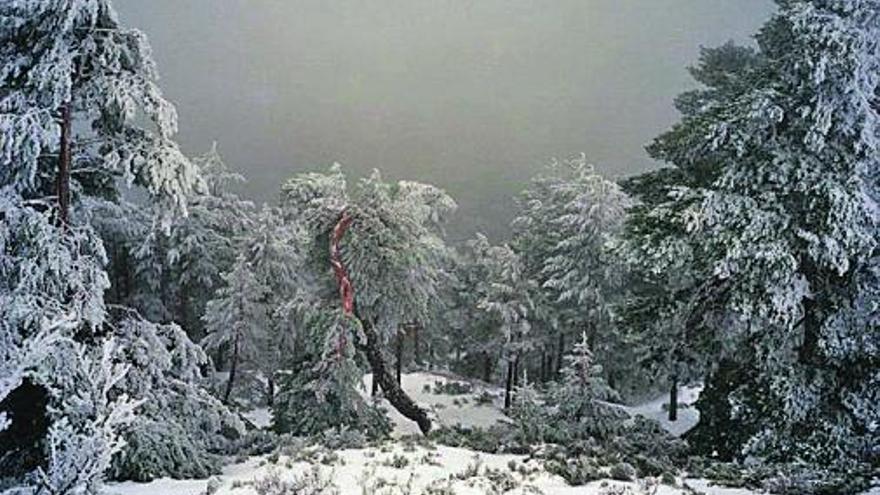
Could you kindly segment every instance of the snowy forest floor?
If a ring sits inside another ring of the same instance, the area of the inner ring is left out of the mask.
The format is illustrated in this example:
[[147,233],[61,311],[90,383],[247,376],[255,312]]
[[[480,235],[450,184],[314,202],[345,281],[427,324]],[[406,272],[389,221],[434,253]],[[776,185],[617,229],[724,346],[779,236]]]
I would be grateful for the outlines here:
[[[646,488],[643,483],[628,483],[609,479],[596,481],[583,486],[570,486],[560,477],[545,470],[541,461],[522,455],[492,454],[416,441],[417,427],[388,405],[388,414],[394,426],[391,440],[375,447],[331,451],[320,446],[310,447],[295,456],[253,456],[244,461],[227,465],[222,474],[210,480],[180,480],[162,479],[147,483],[126,482],[109,484],[106,489],[107,495],[278,495],[338,493],[342,495],[441,495],[492,494],[667,495],[690,494],[723,495],[749,495],[757,493],[749,490],[718,487],[699,479],[678,480],[678,487],[659,485]],[[449,381],[462,382],[436,373],[418,372],[403,375],[403,388],[420,404],[429,409],[437,426],[488,427],[497,422],[508,420],[502,411],[503,391],[471,381],[471,392],[458,394],[438,393],[437,385]],[[666,396],[626,409],[632,414],[638,414],[656,420],[673,435],[680,435],[695,425],[699,418],[696,409],[689,407],[699,395],[699,388],[687,387],[680,391],[681,408],[677,422],[666,421]],[[271,418],[267,410],[258,408],[245,416],[258,427],[267,427]],[[329,486],[328,491],[282,490],[285,480],[306,483],[311,487]],[[371,376],[366,375],[364,390],[370,390]],[[867,495],[880,495],[880,489],[875,488]]]

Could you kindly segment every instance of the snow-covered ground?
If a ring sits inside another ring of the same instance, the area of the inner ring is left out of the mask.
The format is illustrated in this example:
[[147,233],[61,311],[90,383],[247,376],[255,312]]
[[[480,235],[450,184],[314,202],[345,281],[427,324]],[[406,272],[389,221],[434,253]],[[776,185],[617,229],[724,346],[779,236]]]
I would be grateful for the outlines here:
[[[435,373],[417,372],[403,375],[401,379],[401,385],[408,395],[417,403],[428,410],[431,417],[437,426],[456,426],[487,428],[500,421],[509,421],[500,409],[503,399],[500,390],[469,382],[473,388],[473,392],[459,395],[437,394],[433,392],[437,383],[464,382]],[[393,437],[420,434],[417,425],[404,417],[386,401],[383,401],[388,415],[394,426]],[[372,374],[366,374],[364,378],[363,394],[372,389]],[[476,398],[485,392],[494,399],[492,403],[480,404]]]
[[[522,494],[533,493],[568,495],[598,495],[604,492],[603,486],[635,487],[635,484],[612,481],[596,482],[580,487],[569,486],[562,478],[546,473],[539,462],[514,455],[491,455],[458,448],[441,446],[431,449],[420,446],[405,447],[403,443],[391,442],[380,448],[339,450],[332,460],[323,459],[312,463],[299,461],[282,455],[273,463],[265,457],[254,457],[244,463],[228,466],[220,477],[217,495],[256,495],[257,491],[251,486],[252,480],[264,478],[274,472],[288,480],[304,474],[317,467],[323,478],[331,480],[341,495],[388,494],[422,494],[429,486],[451,490],[437,493],[453,493],[457,495],[480,495],[490,493]],[[205,493],[208,481],[191,481],[158,480],[147,484],[128,482],[110,485],[107,494],[132,495],[199,495]],[[680,495],[688,492],[661,485],[655,495]],[[498,473],[506,473],[510,476],[501,484],[491,481],[501,479]],[[508,487],[510,490],[500,491],[498,487]],[[718,492],[733,495],[738,492]]]
[[[640,492],[635,484],[607,480],[576,487],[569,486],[561,477],[547,473],[540,461],[517,455],[497,455],[444,446],[424,446],[405,441],[401,437],[419,432],[416,427],[389,406],[389,415],[393,422],[395,439],[377,447],[329,452],[316,447],[306,459],[286,457],[253,457],[242,463],[228,465],[211,483],[215,495],[257,495],[252,483],[275,473],[284,481],[318,471],[320,477],[331,481],[341,495],[398,495],[430,493],[453,493],[457,495],[499,493],[513,494],[584,495],[624,494],[683,495],[693,490],[658,485],[657,491]],[[501,390],[474,383],[472,393],[458,395],[434,394],[436,382],[459,381],[438,374],[421,372],[403,375],[403,388],[418,402],[428,409],[438,425],[455,425],[485,427],[507,419],[500,409]],[[112,484],[107,487],[107,495],[200,495],[206,493],[209,480],[176,480],[162,479],[147,483],[128,482]],[[673,434],[680,434],[696,424],[698,417],[694,408],[684,407],[679,411],[679,420],[673,423],[666,421],[665,396],[626,410],[657,420]],[[707,495],[753,495],[749,490],[714,487],[704,480],[683,480],[684,485]],[[268,410],[258,409],[245,416],[256,425],[264,428],[271,420]],[[699,396],[699,388],[690,387],[680,390],[681,403],[687,406]],[[494,398],[492,403],[477,403],[477,397],[485,393]],[[364,378],[365,392],[370,390],[371,375]],[[632,492],[620,491],[624,487],[632,488]],[[437,491],[424,492],[430,487]]]
[[631,407],[625,408],[633,415],[640,415],[656,421],[672,435],[680,436],[696,426],[699,420],[699,412],[693,405],[697,400],[702,389],[702,386],[688,386],[679,388],[678,394],[679,404],[677,420],[673,422],[668,420],[668,411],[669,397],[665,394],[653,400]]

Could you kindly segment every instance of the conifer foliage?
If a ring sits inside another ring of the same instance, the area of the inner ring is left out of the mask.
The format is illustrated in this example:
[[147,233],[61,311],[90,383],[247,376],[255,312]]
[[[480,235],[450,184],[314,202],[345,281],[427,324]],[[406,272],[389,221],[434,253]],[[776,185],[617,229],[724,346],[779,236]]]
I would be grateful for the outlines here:
[[[710,308],[724,318],[703,320],[743,378],[726,396],[715,399],[732,403],[729,419],[748,435],[736,454],[782,460],[808,460],[831,463],[846,459],[876,462],[878,436],[876,398],[878,383],[877,279],[878,189],[878,66],[880,62],[880,4],[875,1],[786,0],[757,36],[758,51],[741,50],[739,61],[728,59],[729,77],[722,71],[696,73],[708,89],[683,97],[684,118],[673,130],[657,139],[651,151],[683,172],[685,179],[669,198],[669,209],[680,217],[684,235],[693,235],[702,245],[707,271],[692,297],[692,308]],[[676,237],[667,238],[673,242],[657,244],[654,253],[674,249]]]

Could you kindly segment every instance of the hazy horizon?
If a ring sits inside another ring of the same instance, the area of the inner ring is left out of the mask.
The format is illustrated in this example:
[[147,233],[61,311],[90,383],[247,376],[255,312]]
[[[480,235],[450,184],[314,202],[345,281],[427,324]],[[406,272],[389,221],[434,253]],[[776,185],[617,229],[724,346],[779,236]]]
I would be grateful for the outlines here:
[[341,2],[261,0],[116,0],[124,23],[147,32],[162,76],[161,87],[179,109],[182,147],[193,156],[208,150],[215,140],[228,164],[249,178],[242,191],[251,200],[275,202],[280,184],[294,172],[326,168],[336,161],[359,176],[377,167],[387,177],[429,182],[447,189],[461,206],[449,232],[454,241],[480,230],[497,239],[507,233],[515,194],[552,158],[584,153],[608,177],[626,176],[658,166],[645,155],[644,145],[677,120],[672,98],[692,85],[686,68],[696,61],[700,46],[714,46],[731,39],[745,44],[773,10],[770,0],[606,0],[542,2],[503,0]]

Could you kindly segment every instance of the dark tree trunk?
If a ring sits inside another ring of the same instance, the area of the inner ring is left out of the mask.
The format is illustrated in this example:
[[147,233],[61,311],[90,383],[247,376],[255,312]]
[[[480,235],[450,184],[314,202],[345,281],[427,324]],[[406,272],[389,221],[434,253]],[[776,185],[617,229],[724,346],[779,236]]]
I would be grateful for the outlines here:
[[372,397],[376,397],[378,395],[379,391],[379,383],[375,376],[375,374],[372,379],[371,390],[371,395]]
[[396,337],[396,347],[395,351],[396,365],[396,381],[399,387],[401,384],[402,371],[403,355],[403,334],[399,331]]
[[508,360],[507,372],[505,384],[504,410],[509,412],[512,402],[512,395],[513,383],[515,371],[515,366],[513,360]]
[[547,359],[547,355],[546,350],[542,350],[541,355],[540,368],[539,379],[542,383],[546,381],[548,365]]
[[365,340],[355,339],[356,345],[366,356],[373,372],[373,380],[381,386],[385,397],[403,416],[417,423],[423,434],[427,435],[431,428],[431,422],[425,411],[418,406],[400,387],[386,366],[382,357],[380,340],[371,322],[358,318],[362,323]]
[[483,381],[490,384],[492,377],[492,367],[493,369],[491,357],[489,353],[484,351],[483,354],[484,359],[483,366]]
[[267,405],[271,408],[274,404],[275,388],[276,390],[274,375],[270,374],[267,380]]
[[236,375],[237,367],[239,356],[239,339],[237,334],[233,341],[233,350],[231,359],[229,375],[223,398],[223,403],[229,404],[230,397],[232,392]]
[[678,399],[678,378],[674,374],[671,378],[670,394],[669,399],[668,420],[672,422],[677,421]]
[[61,108],[61,131],[58,172],[56,179],[56,193],[58,197],[58,217],[60,224],[65,228],[69,222],[70,188],[71,152],[72,117],[71,116],[71,103],[67,102]]
[[417,365],[421,365],[420,332],[420,324],[416,324],[412,326],[413,334],[413,343],[414,361]]
[[517,354],[514,360],[513,380],[513,384],[514,390],[521,385],[520,380],[520,364],[521,358],[519,354]]
[[554,375],[558,378],[561,372],[564,354],[564,348],[565,342],[564,333],[560,329],[559,334],[557,352],[556,362],[555,364]]

